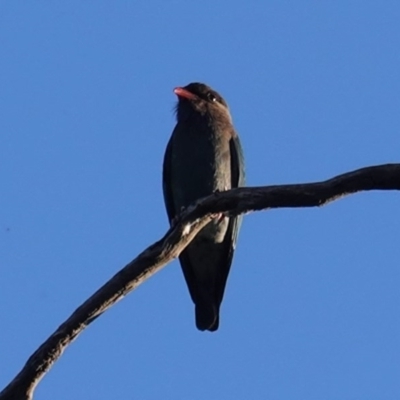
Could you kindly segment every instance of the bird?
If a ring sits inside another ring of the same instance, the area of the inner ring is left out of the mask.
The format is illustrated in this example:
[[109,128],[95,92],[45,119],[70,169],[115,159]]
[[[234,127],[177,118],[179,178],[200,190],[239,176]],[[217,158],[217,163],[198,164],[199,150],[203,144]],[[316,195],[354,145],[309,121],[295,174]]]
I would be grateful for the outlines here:
[[[174,92],[178,98],[176,109],[176,125],[168,142],[163,161],[163,195],[169,221],[171,225],[182,210],[192,204],[197,200],[216,192],[244,186],[245,180],[244,158],[241,143],[235,130],[227,103],[215,90],[203,83],[194,82],[182,87],[175,87]],[[242,217],[220,214],[204,227],[180,255],[179,259],[191,298],[195,306],[195,317],[197,330],[215,332],[219,326],[219,312],[241,224]]]

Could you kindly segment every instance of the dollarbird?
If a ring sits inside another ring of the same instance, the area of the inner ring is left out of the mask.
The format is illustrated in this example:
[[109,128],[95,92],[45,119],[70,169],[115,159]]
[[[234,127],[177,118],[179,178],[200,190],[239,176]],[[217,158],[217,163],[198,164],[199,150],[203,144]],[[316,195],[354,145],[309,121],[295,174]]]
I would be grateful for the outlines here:
[[[178,98],[176,109],[177,122],[167,146],[163,164],[163,194],[169,220],[172,225],[175,218],[185,208],[199,199],[218,191],[223,191],[244,185],[244,158],[239,138],[234,128],[227,103],[218,93],[205,84],[199,83],[191,83],[184,87],[178,87],[173,90]],[[204,227],[180,255],[179,259],[190,294],[195,306],[196,327],[202,331],[217,331],[219,324],[219,313],[241,223],[241,216],[231,216],[220,214]]]

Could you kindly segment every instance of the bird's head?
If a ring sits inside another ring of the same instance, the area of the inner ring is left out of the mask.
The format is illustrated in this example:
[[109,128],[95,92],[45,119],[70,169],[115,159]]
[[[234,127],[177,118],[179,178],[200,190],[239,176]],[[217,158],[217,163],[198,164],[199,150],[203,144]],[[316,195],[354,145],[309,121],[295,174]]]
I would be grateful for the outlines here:
[[196,83],[191,83],[184,87],[175,87],[174,92],[178,97],[178,102],[176,106],[177,120],[182,120],[194,115],[211,118],[211,119],[228,118],[230,122],[231,120],[228,106],[226,102],[215,90],[204,84],[195,82]]

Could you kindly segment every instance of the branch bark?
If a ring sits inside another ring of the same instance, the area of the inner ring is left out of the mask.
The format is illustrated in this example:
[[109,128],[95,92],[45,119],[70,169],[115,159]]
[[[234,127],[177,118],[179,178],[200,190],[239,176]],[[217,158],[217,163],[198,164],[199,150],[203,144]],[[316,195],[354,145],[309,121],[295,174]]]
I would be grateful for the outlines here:
[[225,212],[235,215],[274,208],[307,207],[321,206],[345,196],[361,191],[378,190],[400,190],[400,164],[387,164],[364,168],[340,175],[326,181],[304,184],[239,188],[212,194],[184,210],[173,227],[166,233],[164,237],[146,249],[114,276],[77,309],[73,313],[32,355],[18,374],[0,394],[0,400],[30,400],[38,383],[62,354],[65,349],[85,328],[105,311],[180,254],[201,229],[218,213]]

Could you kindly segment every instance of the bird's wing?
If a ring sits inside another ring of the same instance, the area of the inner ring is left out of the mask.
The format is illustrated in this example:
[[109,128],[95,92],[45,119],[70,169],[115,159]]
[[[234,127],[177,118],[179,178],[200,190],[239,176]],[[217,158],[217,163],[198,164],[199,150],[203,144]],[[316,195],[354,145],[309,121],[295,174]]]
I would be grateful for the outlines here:
[[[172,175],[171,170],[172,158],[173,135],[168,143],[164,157],[163,166],[163,190],[164,200],[170,224],[172,224],[173,219],[176,217],[177,213],[176,207],[173,200],[172,183]],[[191,261],[186,250],[184,250],[179,257],[185,278],[187,282],[189,290],[192,299],[196,304],[197,298],[197,279],[194,273]]]
[[244,186],[245,184],[245,170],[243,150],[240,141],[239,137],[235,134],[230,141],[231,164],[232,172],[231,176],[232,184],[232,188]]
[[[221,304],[226,283],[232,261],[233,256],[236,245],[238,234],[242,220],[242,216],[231,217],[226,235],[224,240],[223,245],[227,253],[225,265],[221,268],[217,285],[216,286],[218,291],[216,294],[217,301]],[[229,143],[231,159],[231,187],[234,188],[244,186],[245,182],[245,171],[243,150],[238,136],[234,133]]]
[[[236,135],[232,137],[230,142],[231,162],[231,176],[232,188],[245,186],[245,170],[243,150],[240,141],[239,137]],[[232,218],[232,241],[233,251],[235,249],[238,234],[242,220],[242,216],[237,216],[239,217]]]
[[164,200],[169,220],[170,224],[176,215],[176,211],[175,206],[173,201],[172,186],[171,166],[172,146],[172,136],[168,143],[164,157],[163,166],[163,190]]

